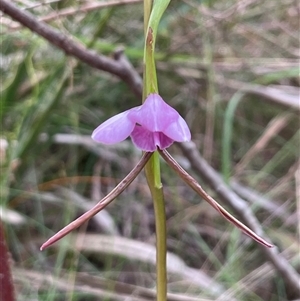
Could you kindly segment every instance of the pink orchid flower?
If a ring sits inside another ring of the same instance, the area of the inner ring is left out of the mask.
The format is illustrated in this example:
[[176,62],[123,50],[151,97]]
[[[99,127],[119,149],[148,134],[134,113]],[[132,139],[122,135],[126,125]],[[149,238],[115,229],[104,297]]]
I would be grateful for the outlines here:
[[169,147],[174,141],[180,142],[189,141],[191,138],[191,133],[186,123],[176,110],[170,106],[157,94],[154,93],[149,95],[141,106],[135,107],[112,117],[97,127],[92,134],[92,140],[106,144],[112,144],[123,141],[130,135],[134,144],[143,151],[152,152],[156,150],[157,148],[162,149]]

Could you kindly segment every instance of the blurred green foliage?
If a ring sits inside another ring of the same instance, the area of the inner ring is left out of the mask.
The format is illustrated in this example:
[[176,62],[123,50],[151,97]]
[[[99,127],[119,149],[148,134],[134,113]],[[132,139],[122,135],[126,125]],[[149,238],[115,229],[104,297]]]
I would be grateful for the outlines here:
[[[22,219],[17,221],[8,214],[4,217],[14,268],[19,300],[122,300],[123,284],[152,289],[154,285],[153,266],[109,254],[99,246],[98,252],[88,251],[73,237],[66,238],[54,248],[42,253],[37,250],[42,242],[84,211],[108,192],[128,173],[141,154],[128,141],[112,147],[93,144],[88,138],[95,127],[112,115],[137,105],[141,102],[126,84],[110,74],[94,69],[73,58],[65,56],[63,52],[25,28],[13,29],[15,25],[4,15],[2,21],[1,52],[1,187],[1,206],[16,213]],[[221,172],[228,183],[233,179],[264,198],[265,202],[284,212],[282,216],[258,202],[252,205],[264,228],[281,250],[289,249],[291,264],[297,267],[295,240],[297,231],[296,204],[296,185],[300,180],[295,175],[299,167],[299,111],[288,103],[280,104],[276,99],[287,97],[299,103],[299,44],[296,1],[191,1],[172,1],[159,27],[156,58],[160,93],[166,101],[177,109],[187,121],[191,129],[193,139],[199,150],[213,167]],[[281,277],[271,269],[269,275],[259,274],[265,265],[259,250],[220,218],[174,176],[164,163],[162,172],[167,204],[168,228],[168,249],[180,257],[191,268],[202,271],[223,287],[224,298],[189,282],[183,274],[170,275],[169,290],[185,301],[192,296],[199,300],[214,300],[219,296],[224,301],[228,291],[232,293],[230,300],[257,301],[278,301],[290,298]],[[99,9],[85,13],[80,12],[81,3],[74,1],[58,1],[28,9],[38,18],[69,8],[79,8],[71,15],[54,18],[49,24],[68,36],[99,53],[111,56],[116,48],[123,45],[127,58],[142,75],[143,37],[142,4],[129,4]],[[144,176],[140,175],[137,181],[107,209],[107,216],[102,218],[111,222],[113,227],[92,221],[77,233],[99,233],[125,237],[153,244],[154,225],[152,204]],[[265,89],[269,87],[276,89],[278,95],[255,93],[257,86]],[[184,164],[191,168],[177,147],[173,146],[170,151]],[[49,284],[49,274],[67,282],[65,288],[59,281]],[[101,289],[108,294],[104,298],[99,291],[85,290],[85,286]],[[37,286],[29,284],[36,276],[41,279]],[[255,92],[247,92],[250,86]]]

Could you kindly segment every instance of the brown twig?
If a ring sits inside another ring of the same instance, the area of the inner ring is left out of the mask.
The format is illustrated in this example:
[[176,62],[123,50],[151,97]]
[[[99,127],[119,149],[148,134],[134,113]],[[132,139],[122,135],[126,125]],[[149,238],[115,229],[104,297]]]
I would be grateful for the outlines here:
[[[242,199],[228,187],[217,172],[202,158],[193,142],[186,143],[183,143],[179,145],[186,158],[189,160],[194,171],[210,185],[218,195],[222,201],[232,208],[238,215],[243,222],[244,222],[260,236],[265,236],[261,226],[256,218],[248,206],[246,202]],[[280,254],[276,248],[268,248],[262,247],[261,250],[272,264],[276,270],[280,273],[291,293],[296,297],[300,297],[300,277],[294,269],[284,257]]]
[[9,255],[8,250],[6,244],[2,222],[0,219],[0,299],[2,300],[9,301],[13,301],[15,300],[14,291],[14,287],[11,272],[9,261]]
[[82,44],[75,42],[67,36],[43,22],[39,21],[30,13],[26,11],[23,11],[13,4],[5,0],[0,0],[0,10],[12,18],[39,35],[43,37],[51,43],[61,49],[68,55],[73,56],[92,67],[105,71],[115,75],[127,83],[136,96],[141,97],[142,85],[141,77],[139,75],[128,61],[124,55],[118,56],[116,60],[112,59],[100,54],[98,54],[85,48]]
[[[70,16],[79,13],[85,13],[102,8],[106,8],[108,7],[121,5],[132,4],[140,3],[143,1],[141,0],[109,0],[111,1],[98,2],[98,1],[90,3],[85,4],[79,7],[73,7],[62,9],[58,12],[54,12],[46,16],[40,18],[39,21],[48,22],[50,21],[58,18]],[[15,27],[12,28],[15,29]]]

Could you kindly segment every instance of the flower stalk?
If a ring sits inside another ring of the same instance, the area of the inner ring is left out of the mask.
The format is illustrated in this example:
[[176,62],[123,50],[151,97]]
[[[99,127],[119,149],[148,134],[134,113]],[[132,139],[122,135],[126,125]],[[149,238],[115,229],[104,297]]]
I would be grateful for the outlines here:
[[[157,297],[157,301],[167,301],[167,275],[166,256],[167,252],[166,241],[166,225],[165,204],[160,174],[160,168],[159,155],[157,151],[155,151],[145,168],[145,172],[147,180],[151,193],[154,205],[156,236],[156,277]],[[151,10],[152,0],[145,0],[144,3],[145,38],[144,61],[144,75],[143,102],[150,93],[158,93],[158,88],[155,63],[154,55],[157,27],[162,15],[169,3],[169,1],[155,1]]]

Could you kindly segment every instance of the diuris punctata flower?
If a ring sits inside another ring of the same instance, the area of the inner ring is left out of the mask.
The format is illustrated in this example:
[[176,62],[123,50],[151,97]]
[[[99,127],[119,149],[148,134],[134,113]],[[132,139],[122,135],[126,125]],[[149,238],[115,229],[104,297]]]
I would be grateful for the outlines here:
[[141,106],[135,107],[112,117],[97,127],[92,134],[92,140],[106,144],[112,144],[123,141],[130,135],[134,144],[143,151],[152,152],[158,148],[160,149],[164,149],[168,147],[175,141],[180,142],[189,141],[191,138],[191,133],[186,123],[179,113],[165,102],[158,94],[152,93],[147,97],[145,101]]

